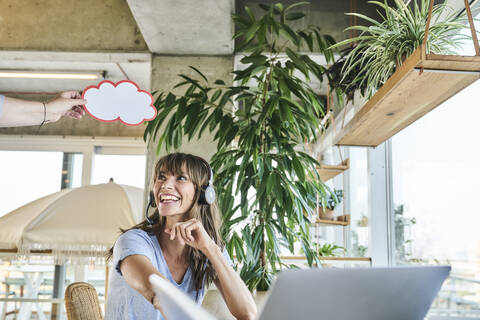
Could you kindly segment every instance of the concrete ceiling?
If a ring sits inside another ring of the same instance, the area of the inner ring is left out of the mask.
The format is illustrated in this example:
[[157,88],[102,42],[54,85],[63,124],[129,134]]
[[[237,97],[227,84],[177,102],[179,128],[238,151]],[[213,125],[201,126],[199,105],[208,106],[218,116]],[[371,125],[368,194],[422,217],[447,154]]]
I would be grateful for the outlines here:
[[[0,51],[0,70],[7,69],[45,71],[99,71],[105,73],[105,79],[115,82],[128,78],[138,84],[141,89],[151,91],[151,53],[118,53],[68,52]],[[44,126],[40,132],[38,126],[5,128],[0,128],[0,134],[19,135],[36,135],[87,136],[139,137],[143,136],[144,126],[126,126],[118,122],[104,123],[87,116],[80,121],[65,117],[57,122]],[[71,90],[81,91],[89,85],[97,85],[99,80],[15,79],[8,79],[0,78],[0,92],[11,96],[40,101],[49,101],[52,95],[62,91]]]
[[187,55],[229,55],[233,53],[234,47],[232,39],[234,27],[231,15],[234,11],[234,0],[202,0],[198,1],[186,0],[126,0],[151,52],[158,54]]
[[[114,82],[126,79],[127,78],[137,83],[143,90],[150,90],[151,82],[151,54],[147,53],[102,53],[60,52],[8,51],[0,51],[0,69],[30,70],[67,71],[97,71],[104,72],[106,80],[110,80]],[[43,79],[12,79],[0,78],[0,93],[48,93],[69,90],[76,90],[80,91],[90,85],[94,85],[98,84],[99,80],[68,80],[50,79],[46,81]]]

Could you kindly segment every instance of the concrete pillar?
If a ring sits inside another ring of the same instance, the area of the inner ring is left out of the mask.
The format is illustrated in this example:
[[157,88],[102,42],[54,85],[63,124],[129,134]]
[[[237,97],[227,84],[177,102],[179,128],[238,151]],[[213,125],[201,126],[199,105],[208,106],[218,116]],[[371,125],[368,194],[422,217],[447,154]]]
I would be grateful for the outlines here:
[[[227,84],[232,82],[233,60],[233,56],[214,57],[210,56],[154,56],[152,62],[152,92],[156,90],[160,92],[173,92],[177,94],[181,94],[185,92],[185,87],[177,88],[173,91],[173,87],[182,80],[177,74],[184,74],[197,79],[198,75],[188,66],[193,66],[200,70],[212,82],[217,79],[223,79]],[[203,157],[209,160],[216,150],[216,144],[212,142],[213,136],[206,132],[202,135],[202,140],[193,140],[189,143],[185,138],[182,147],[179,151],[190,153]],[[155,155],[158,141],[158,140],[148,144],[146,179],[145,191],[147,195],[150,188],[151,176],[154,165],[159,156]],[[160,155],[164,155],[165,151],[163,150]],[[145,195],[145,202],[147,201]]]

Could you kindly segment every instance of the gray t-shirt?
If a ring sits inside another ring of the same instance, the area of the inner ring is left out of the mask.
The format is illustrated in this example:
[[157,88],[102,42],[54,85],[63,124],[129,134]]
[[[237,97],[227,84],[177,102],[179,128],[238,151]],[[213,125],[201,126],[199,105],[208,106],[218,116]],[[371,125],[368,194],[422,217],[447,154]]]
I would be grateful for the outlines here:
[[5,97],[2,95],[0,95],[0,116],[1,118],[3,107]]
[[[160,312],[136,290],[130,287],[122,275],[120,269],[120,262],[128,256],[140,254],[146,256],[157,270],[169,280],[174,285],[200,304],[203,300],[205,293],[205,285],[197,292],[195,287],[190,266],[187,270],[181,283],[176,283],[171,274],[162,252],[161,248],[155,235],[150,235],[144,231],[139,229],[132,229],[122,234],[117,240],[114,247],[113,258],[113,267],[110,272],[109,279],[109,292],[106,305],[105,320],[111,320],[115,319],[130,320],[144,319],[153,320],[164,320]],[[223,253],[227,260],[231,265],[231,261],[225,249]]]

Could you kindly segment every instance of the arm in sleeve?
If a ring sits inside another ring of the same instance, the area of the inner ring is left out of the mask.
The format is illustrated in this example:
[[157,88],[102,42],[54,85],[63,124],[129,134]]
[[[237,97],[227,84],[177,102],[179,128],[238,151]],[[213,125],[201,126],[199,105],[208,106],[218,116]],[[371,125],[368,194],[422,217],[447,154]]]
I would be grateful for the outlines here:
[[5,98],[3,95],[2,95],[0,95],[0,118],[2,115],[3,106]]
[[141,255],[146,257],[153,265],[155,260],[155,252],[151,240],[147,234],[143,231],[138,229],[132,229],[122,234],[117,240],[114,246],[113,257],[114,266],[117,271],[122,274],[120,267],[121,263],[128,257],[134,255]]
[[114,247],[113,261],[115,269],[123,277],[130,287],[138,292],[153,304],[155,295],[152,287],[149,281],[149,275],[156,274],[165,278],[155,267],[155,253],[154,244],[146,232],[138,229],[133,229],[126,232],[119,237]]

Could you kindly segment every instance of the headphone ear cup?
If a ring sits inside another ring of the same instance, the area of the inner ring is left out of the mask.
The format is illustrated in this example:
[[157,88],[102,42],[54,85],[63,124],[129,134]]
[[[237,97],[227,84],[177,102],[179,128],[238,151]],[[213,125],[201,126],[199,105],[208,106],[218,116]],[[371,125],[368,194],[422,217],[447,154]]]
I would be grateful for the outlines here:
[[216,195],[214,190],[212,186],[208,185],[204,185],[201,187],[201,191],[199,197],[199,204],[206,205],[210,205],[215,201]]
[[201,186],[201,191],[199,197],[199,204],[208,205],[210,205],[214,203],[216,196],[215,191],[212,185],[213,183],[213,171],[211,167],[208,163],[208,162],[204,161],[206,166],[209,171],[209,177],[208,184],[204,185]]
[[213,187],[209,185],[206,189],[205,192],[205,201],[210,205],[214,202],[216,198],[216,194],[214,189]]

